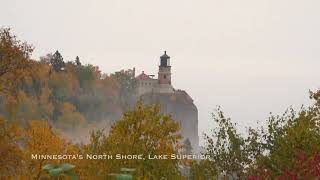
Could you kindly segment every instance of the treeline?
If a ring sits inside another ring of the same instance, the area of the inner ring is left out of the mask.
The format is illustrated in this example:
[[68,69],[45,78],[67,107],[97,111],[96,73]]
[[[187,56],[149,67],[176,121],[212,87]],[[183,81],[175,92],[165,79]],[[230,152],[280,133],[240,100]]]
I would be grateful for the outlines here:
[[35,119],[43,119],[48,120],[60,127],[64,129],[72,129],[82,124],[101,121],[112,122],[120,118],[123,112],[128,110],[133,101],[135,93],[135,78],[123,70],[110,75],[102,74],[97,67],[90,64],[83,66],[78,55],[73,61],[65,61],[59,51],[42,57],[37,61],[29,59],[34,48],[25,42],[20,41],[10,33],[10,29],[2,28],[0,31],[0,92],[0,114],[6,119],[12,121],[19,121],[25,124],[30,120]]
[[[249,179],[253,180],[268,179],[319,179],[320,175],[320,91],[310,92],[310,98],[314,103],[308,107],[303,107],[297,111],[289,108],[283,115],[270,115],[265,124],[255,128],[248,128],[246,135],[238,132],[236,124],[221,111],[220,107],[213,115],[212,133],[204,135],[205,145],[202,153],[211,157],[207,160],[152,160],[148,159],[140,160],[117,160],[57,159],[53,160],[43,159],[31,159],[32,154],[42,155],[65,154],[79,155],[92,154],[107,154],[111,155],[120,154],[168,155],[175,154],[191,154],[190,142],[181,143],[182,138],[179,132],[180,127],[170,116],[162,115],[159,106],[145,106],[141,101],[132,109],[132,101],[135,88],[135,82],[130,74],[123,71],[107,76],[100,73],[97,67],[90,65],[82,65],[79,57],[73,61],[65,62],[59,52],[42,57],[40,61],[36,61],[29,59],[33,48],[26,43],[21,42],[11,35],[9,29],[0,29],[0,90],[1,94],[0,121],[0,179],[67,179],[71,176],[75,179],[110,179],[122,174],[121,169],[134,170],[131,175],[136,179],[193,179],[197,180],[218,179]],[[57,133],[57,129],[72,129],[83,123],[93,122],[102,120],[115,121],[107,134],[104,130],[92,131],[90,141],[85,144],[76,144],[68,142]]]
[[[137,154],[150,155],[167,154],[165,155],[177,154],[182,151],[182,147],[177,143],[181,140],[181,136],[178,132],[180,126],[169,116],[160,115],[160,106],[151,106],[147,107],[139,103],[133,111],[125,113],[122,119],[115,123],[107,135],[102,131],[96,131],[91,133],[91,138],[89,143],[84,145],[73,144],[67,142],[57,134],[47,121],[39,120],[30,120],[26,128],[22,128],[16,123],[9,123],[3,119],[0,119],[0,143],[1,147],[0,152],[2,156],[0,160],[0,179],[67,179],[71,177],[75,179],[112,179],[117,174],[119,174],[122,168],[127,168],[134,169],[134,177],[140,179],[160,179],[164,177],[171,179],[178,179],[183,178],[180,174],[178,160],[132,160],[124,159],[118,160],[115,158],[117,154],[128,155]],[[83,155],[82,159],[58,159],[42,159],[40,155]],[[86,154],[91,155],[100,155],[113,156],[113,159],[87,159]],[[74,169],[68,168],[75,165]],[[67,170],[60,167],[67,167]],[[32,155],[37,158],[32,159]]]
[[265,123],[266,125],[255,128],[248,128],[247,133],[244,135],[238,132],[236,125],[231,119],[226,117],[220,108],[212,115],[215,122],[215,127],[212,131],[212,134],[205,134],[206,145],[205,150],[205,154],[209,155],[213,158],[209,161],[202,161],[197,163],[193,163],[191,172],[193,179],[217,179],[221,178],[228,179],[249,179],[253,180],[268,179],[318,179],[320,176],[320,91],[310,92],[310,97],[313,101],[313,105],[306,107],[302,107],[298,112],[290,108],[282,115],[273,115],[272,113]]

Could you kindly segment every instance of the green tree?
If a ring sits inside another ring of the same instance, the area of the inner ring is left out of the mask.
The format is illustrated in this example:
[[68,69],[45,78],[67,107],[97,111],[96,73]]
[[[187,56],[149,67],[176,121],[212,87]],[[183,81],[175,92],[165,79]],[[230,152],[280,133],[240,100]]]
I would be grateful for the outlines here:
[[58,71],[60,71],[64,69],[65,64],[63,60],[63,58],[59,51],[56,51],[52,56],[50,60],[50,63],[53,69],[53,70]]
[[130,110],[136,102],[136,96],[135,98],[137,91],[137,82],[135,78],[130,72],[130,70],[125,71],[123,70],[122,70],[111,75],[111,77],[115,77],[119,83],[120,85],[120,99],[123,105],[125,110]]
[[236,124],[232,123],[230,118],[225,117],[225,116],[219,107],[216,114],[213,114],[213,118],[218,126],[213,130],[213,134],[210,136],[205,133],[205,138],[207,145],[206,150],[206,154],[212,158],[213,167],[216,166],[219,175],[228,178],[236,179],[241,178],[244,176],[245,169],[248,162],[248,157],[246,153],[246,149],[245,139],[238,133],[236,128]]
[[265,178],[267,177],[271,179],[277,178],[284,179],[313,179],[318,178],[320,174],[318,170],[320,165],[320,160],[319,156],[320,148],[320,140],[319,91],[315,92],[316,93],[311,92],[310,98],[316,101],[315,103],[307,108],[303,107],[298,111],[296,111],[290,108],[282,115],[271,115],[266,122],[266,126],[254,129],[250,128],[249,133],[250,138],[247,139],[247,151],[251,159],[251,163],[249,167],[248,174],[249,178],[254,179]]
[[218,179],[218,173],[215,165],[211,161],[207,160],[202,160],[200,161],[192,161],[190,164],[190,179],[195,180],[214,180]]
[[[298,113],[292,109],[290,109],[281,116],[271,116],[268,121],[266,129],[261,132],[259,142],[263,144],[264,153],[256,158],[256,164],[251,168],[255,170],[252,174],[257,175],[262,173],[260,172],[269,172],[269,174],[272,178],[284,176],[288,172],[299,179],[303,179],[309,177],[315,178],[314,176],[310,176],[309,171],[302,171],[303,166],[309,167],[306,169],[313,169],[307,164],[311,164],[310,160],[318,156],[320,149],[320,126],[318,99],[316,98],[317,94],[312,92],[311,97],[315,99],[316,103],[308,108],[302,108]],[[313,167],[317,167],[316,163]]]

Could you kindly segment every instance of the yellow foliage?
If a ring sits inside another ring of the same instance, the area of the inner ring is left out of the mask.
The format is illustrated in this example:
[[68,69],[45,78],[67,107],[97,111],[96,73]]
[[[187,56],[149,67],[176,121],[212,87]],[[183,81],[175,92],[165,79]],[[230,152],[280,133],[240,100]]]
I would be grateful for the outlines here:
[[123,118],[115,124],[111,129],[108,137],[102,137],[102,141],[99,141],[99,134],[94,135],[91,142],[92,150],[99,153],[107,152],[115,157],[118,154],[128,155],[129,154],[133,154],[137,155],[142,154],[145,159],[143,160],[120,160],[113,159],[107,161],[107,169],[103,169],[103,172],[115,173],[124,167],[137,169],[137,176],[142,179],[147,177],[147,179],[164,177],[171,178],[175,177],[179,175],[178,166],[179,161],[175,159],[159,160],[154,160],[148,159],[148,155],[166,155],[177,154],[179,149],[177,145],[181,139],[181,135],[178,133],[180,126],[169,116],[160,115],[160,106],[153,106],[147,107],[139,103],[133,111],[125,113]]
[[77,112],[75,106],[69,103],[63,103],[62,106],[62,116],[59,117],[57,121],[57,127],[66,130],[72,130],[78,127],[85,125],[86,121],[84,117],[81,113]]
[[27,139],[26,146],[24,152],[24,159],[26,163],[26,170],[24,175],[30,178],[39,178],[43,172],[42,167],[46,164],[56,164],[60,162],[59,160],[34,159],[32,159],[32,155],[55,155],[64,154],[64,142],[53,130],[47,121],[39,120],[34,120],[29,122],[29,127],[24,133],[25,138]]
[[17,172],[21,170],[21,167],[20,169],[22,163],[21,158],[22,160],[22,152],[19,147],[18,143],[22,136],[20,127],[16,123],[12,123],[10,124],[4,120],[5,119],[0,118],[0,169],[0,180],[2,176],[3,177],[6,177],[14,175]]

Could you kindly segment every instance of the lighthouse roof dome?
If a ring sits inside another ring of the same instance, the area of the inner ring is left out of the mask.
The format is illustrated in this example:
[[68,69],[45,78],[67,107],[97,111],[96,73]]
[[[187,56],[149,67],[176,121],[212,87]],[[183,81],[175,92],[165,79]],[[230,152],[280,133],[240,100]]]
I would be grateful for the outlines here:
[[163,59],[161,58],[169,59],[171,57],[167,55],[166,51],[164,51],[164,54],[159,58]]

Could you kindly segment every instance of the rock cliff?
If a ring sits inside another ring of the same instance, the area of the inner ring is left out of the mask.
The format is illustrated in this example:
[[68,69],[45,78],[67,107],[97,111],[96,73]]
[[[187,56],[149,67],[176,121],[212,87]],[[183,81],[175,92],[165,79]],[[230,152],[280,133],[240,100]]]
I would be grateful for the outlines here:
[[150,93],[142,95],[141,98],[145,104],[154,104],[159,103],[161,107],[161,112],[164,114],[168,114],[172,116],[174,120],[178,122],[181,126],[181,133],[184,138],[190,140],[192,146],[193,152],[197,152],[199,147],[198,126],[198,112],[197,108],[194,103],[192,98],[185,91],[181,90],[177,90],[172,93]]

